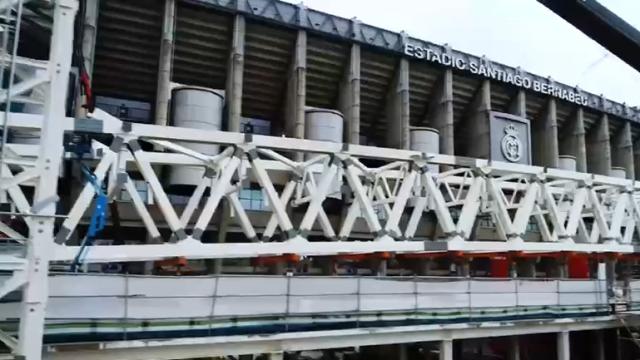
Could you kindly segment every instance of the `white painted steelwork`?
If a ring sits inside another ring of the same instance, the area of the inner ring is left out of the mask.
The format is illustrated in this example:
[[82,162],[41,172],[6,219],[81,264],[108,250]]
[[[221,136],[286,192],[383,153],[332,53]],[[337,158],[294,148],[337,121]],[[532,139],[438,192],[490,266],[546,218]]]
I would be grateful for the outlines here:
[[[144,204],[133,197],[136,210],[149,233],[160,240],[157,222],[167,223],[178,242],[144,245],[92,246],[85,259],[90,262],[133,261],[160,259],[175,256],[194,258],[250,257],[289,253],[305,255],[327,255],[344,253],[397,252],[418,252],[439,250],[474,251],[528,251],[635,252],[635,245],[631,241],[640,223],[640,210],[636,193],[640,188],[640,183],[625,179],[546,168],[440,155],[430,155],[415,151],[340,144],[307,140],[255,135],[248,142],[244,134],[138,124],[123,129],[122,122],[99,110],[92,116],[102,122],[102,132],[116,134],[116,142],[110,146],[94,142],[95,151],[102,155],[95,170],[96,177],[101,180],[107,176],[124,179],[128,172],[136,168],[150,185],[161,214],[159,219],[152,217]],[[180,215],[175,205],[171,204],[151,165],[195,165],[211,168],[215,174],[212,179],[204,178]],[[269,239],[278,227],[286,237],[286,241],[215,244],[203,244],[199,240],[218,207],[221,197],[230,198],[247,239],[255,239],[260,231],[263,238]],[[238,190],[230,180],[235,177],[258,183],[266,194],[273,214],[265,230],[255,228],[242,205],[234,200]],[[75,203],[57,236],[58,243],[52,253],[55,260],[68,261],[77,255],[78,247],[63,245],[89,207],[94,193],[92,186],[86,185]],[[321,206],[339,171],[344,173],[345,190],[355,199],[340,227],[334,229]],[[472,226],[478,215],[491,215],[499,234],[493,239],[471,239]],[[417,222],[425,212],[434,212],[441,230],[435,238],[416,237]],[[227,146],[226,150],[214,157],[179,146],[177,142],[205,142]],[[357,218],[363,218],[372,241],[333,241],[352,237],[353,225]],[[301,221],[295,228],[285,208],[291,203],[310,203]],[[310,151],[325,153],[305,162],[295,162],[281,155],[279,151],[306,153]],[[308,242],[306,236],[317,219],[327,240]],[[541,241],[525,241],[523,236],[532,220],[540,227]],[[148,141],[169,152],[146,152],[137,145],[140,140]],[[427,165],[431,163],[449,165],[454,169],[438,174],[429,173]],[[7,187],[30,178],[30,172],[21,172],[6,180]],[[373,207],[383,203],[389,217],[381,223]],[[359,160],[369,158],[382,161],[385,165],[369,168]],[[201,208],[199,204],[204,188],[209,188],[212,194]],[[317,182],[304,175],[312,171],[322,174]],[[38,119],[33,117],[31,121],[25,119],[22,126],[38,126]],[[411,191],[417,178],[421,179],[421,192]],[[286,178],[282,192],[276,191],[275,184]],[[69,131],[75,127],[70,118],[64,125]],[[417,204],[409,211],[406,204],[411,198]],[[11,190],[18,195],[20,189]],[[127,189],[128,180],[122,186]]]

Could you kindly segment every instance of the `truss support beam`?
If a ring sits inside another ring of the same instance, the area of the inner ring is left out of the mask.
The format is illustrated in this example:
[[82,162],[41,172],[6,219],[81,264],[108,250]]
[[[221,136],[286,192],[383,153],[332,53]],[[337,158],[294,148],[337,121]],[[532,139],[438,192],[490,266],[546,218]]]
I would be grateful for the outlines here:
[[175,24],[176,12],[176,0],[165,0],[160,48],[160,54],[158,70],[157,87],[155,113],[155,124],[164,126],[168,125],[168,116],[170,93],[170,86],[173,61]]
[[624,167],[627,179],[635,179],[635,170],[633,144],[631,126],[629,122],[625,122],[621,129],[614,136],[611,152],[612,150],[612,165],[618,167]]
[[300,29],[297,34],[294,52],[289,72],[286,94],[285,125],[285,133],[290,137],[301,139],[305,137],[305,115],[306,93],[306,68],[307,46],[307,33]]
[[426,122],[439,131],[440,139],[440,153],[450,155],[454,155],[454,122],[453,99],[453,75],[451,69],[446,69],[442,74],[440,79],[436,87],[436,91],[429,105]]
[[486,159],[490,159],[490,132],[489,123],[491,107],[491,89],[489,80],[483,80],[480,85],[469,109],[466,122],[468,131],[466,136],[471,141],[467,141],[467,147],[465,150],[465,155],[469,154],[473,154],[479,158]]
[[609,175],[611,170],[611,149],[609,127],[609,120],[607,115],[603,114],[600,119],[596,122],[595,127],[591,130],[587,137],[587,159],[588,171],[596,174]]
[[386,102],[385,118],[387,123],[388,134],[386,147],[401,149],[409,149],[410,105],[409,80],[409,61],[405,58],[401,58],[396,67],[396,71],[388,90]]
[[533,149],[533,164],[541,166],[545,166],[557,168],[559,160],[559,151],[558,132],[557,113],[556,100],[551,98],[547,100],[544,111],[534,123],[532,127],[533,133],[532,141]]
[[[360,44],[352,44],[350,51],[349,61],[344,73],[344,77],[341,84],[339,102],[339,107],[345,118],[347,126],[346,138],[345,141],[351,144],[360,144],[360,109],[361,105],[360,101],[361,57]],[[353,26],[355,27],[360,23],[356,20],[353,20]]]
[[228,67],[229,71],[227,76],[226,93],[228,116],[228,131],[233,132],[241,132],[240,124],[242,105],[243,82],[246,24],[244,15],[236,15],[234,19],[232,41]]

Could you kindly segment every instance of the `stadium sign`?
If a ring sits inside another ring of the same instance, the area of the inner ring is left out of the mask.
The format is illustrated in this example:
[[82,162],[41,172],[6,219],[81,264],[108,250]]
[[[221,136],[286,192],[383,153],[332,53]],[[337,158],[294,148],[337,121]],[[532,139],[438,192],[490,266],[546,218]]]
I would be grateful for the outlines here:
[[429,62],[463,71],[467,71],[475,75],[477,75],[523,88],[532,90],[539,93],[556,97],[566,101],[585,106],[588,105],[588,98],[576,91],[569,90],[565,87],[561,87],[549,82],[545,82],[514,70],[510,71],[505,70],[492,66],[491,62],[485,59],[471,58],[466,58],[457,54],[440,52],[433,49],[410,43],[405,43],[403,51],[406,56],[418,59],[423,59]]

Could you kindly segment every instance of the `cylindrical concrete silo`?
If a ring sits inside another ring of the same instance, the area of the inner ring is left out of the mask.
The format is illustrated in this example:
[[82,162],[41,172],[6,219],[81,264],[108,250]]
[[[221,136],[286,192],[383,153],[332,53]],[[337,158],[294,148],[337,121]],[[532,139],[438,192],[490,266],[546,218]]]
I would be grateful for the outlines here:
[[576,171],[577,162],[576,161],[576,157],[571,155],[560,155],[559,158],[559,168],[563,170],[574,171]]
[[[224,100],[222,93],[212,89],[189,86],[183,86],[172,89],[172,126],[200,129],[208,131],[221,129]],[[167,183],[172,192],[178,192],[189,191],[200,183],[205,172],[205,168],[200,166],[173,166],[170,171]],[[219,153],[219,145],[178,142],[183,146],[206,155],[215,155]]]
[[[410,149],[412,150],[430,154],[439,154],[439,131],[435,129],[427,127],[413,127],[410,131]],[[439,172],[439,166],[435,164],[430,164],[428,167],[430,172],[435,173]]]
[[626,178],[626,169],[623,167],[612,167],[611,169],[610,176],[618,178]]
[[[305,138],[310,140],[323,141],[338,143],[343,143],[344,117],[338,110],[315,108],[308,108],[305,112]],[[339,199],[341,198],[341,182],[338,175],[330,187],[328,197]],[[313,154],[305,155],[305,160],[314,156]],[[316,178],[316,183],[321,178],[319,174]]]

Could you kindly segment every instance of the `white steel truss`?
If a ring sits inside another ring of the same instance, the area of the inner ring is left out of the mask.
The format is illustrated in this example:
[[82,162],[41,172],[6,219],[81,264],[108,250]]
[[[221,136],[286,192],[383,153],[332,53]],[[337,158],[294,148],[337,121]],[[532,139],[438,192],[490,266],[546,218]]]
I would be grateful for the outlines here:
[[[58,180],[63,157],[63,133],[112,134],[112,142],[92,141],[93,158],[87,160],[97,181],[106,183],[110,201],[121,191],[128,192],[135,212],[152,240],[146,244],[89,246],[83,260],[98,263],[153,260],[180,257],[193,259],[247,257],[292,254],[307,256],[381,252],[414,253],[437,251],[561,251],[635,253],[636,239],[640,234],[640,182],[597,175],[402,150],[215,131],[125,123],[98,109],[87,119],[65,118],[76,0],[55,0],[50,59],[46,64],[12,57],[13,66],[35,67],[36,71],[23,71],[22,80],[0,94],[0,102],[45,100],[42,115],[0,113],[0,124],[5,132],[9,127],[41,131],[39,145],[4,143],[0,168],[0,200],[11,207],[0,222],[0,229],[8,242],[1,247],[0,269],[14,273],[0,288],[0,297],[22,287],[23,299],[19,338],[0,337],[17,354],[29,360],[41,359],[44,312],[48,296],[47,277],[50,262],[72,262],[82,248],[69,241],[93,204],[96,188],[88,183],[71,202],[70,212],[63,214],[58,207]],[[161,166],[198,166],[207,170],[184,206],[173,203],[157,172]],[[228,202],[247,241],[239,243],[206,243],[202,241],[224,199]],[[257,184],[268,201],[269,218],[264,227],[257,227],[238,195],[246,182]],[[337,223],[324,205],[334,195],[337,184],[344,209]],[[141,176],[151,189],[154,205],[144,202],[133,183],[134,173]],[[213,157],[188,148],[189,143],[217,144],[225,149]],[[486,238],[479,234],[479,219],[489,219],[496,233]],[[11,215],[23,219],[26,230],[7,221]],[[430,172],[428,164],[451,168],[443,173]],[[434,230],[427,234],[421,229],[429,218]],[[528,237],[532,226],[540,234],[534,241]],[[19,1],[4,1],[1,6],[23,4]],[[292,215],[292,208],[303,214],[299,220]],[[33,97],[21,96],[32,90]]]
[[[223,258],[294,254],[306,256],[380,252],[479,251],[562,251],[631,253],[640,225],[640,212],[637,193],[640,183],[629,180],[561,170],[391,149],[214,131],[125,123],[97,109],[91,119],[64,119],[65,131],[87,130],[86,122],[92,122],[92,131],[114,134],[112,143],[93,142],[93,172],[97,180],[107,182],[110,199],[120,191],[128,192],[141,222],[153,240],[149,244],[129,245],[94,245],[87,252],[85,262],[111,262],[153,260],[180,256],[190,258]],[[72,261],[80,248],[67,242],[93,203],[95,188],[87,182],[70,209],[56,235],[56,243],[51,252],[51,261]],[[207,171],[185,205],[173,204],[156,171],[162,166],[203,166]],[[202,243],[202,237],[221,207],[221,199],[227,199],[247,241],[242,243]],[[246,182],[257,184],[266,196],[271,214],[265,227],[257,228],[237,194]],[[8,171],[0,189],[7,190],[17,209],[25,207],[26,198],[17,184],[29,183],[34,177],[33,169],[26,167],[23,171]],[[323,206],[336,182],[340,185],[345,208],[343,221],[333,223]],[[132,173],[141,174],[153,193],[153,205],[145,204],[132,183]],[[213,157],[184,147],[190,142],[219,144],[225,149]],[[483,239],[476,234],[479,218],[489,218],[497,235]],[[420,234],[419,227],[428,213],[435,219],[436,229],[431,235]],[[447,165],[453,169],[440,173],[430,173],[427,164]],[[306,161],[295,161],[285,155],[294,152],[311,154]],[[291,214],[290,208],[302,209],[302,217],[296,221]],[[539,235],[534,241],[526,237],[533,227]],[[38,127],[38,119],[34,116],[25,126]],[[16,156],[14,161],[29,162],[29,156]],[[163,237],[159,228],[169,227],[170,235]],[[358,218],[367,227],[354,229]],[[374,167],[365,165],[371,158],[378,161]],[[320,237],[308,238],[315,228]],[[144,142],[156,150],[144,151]]]

